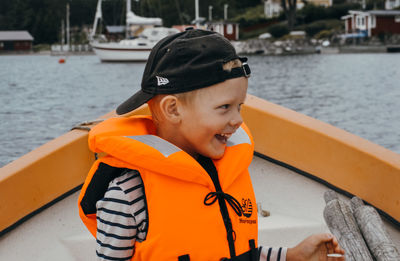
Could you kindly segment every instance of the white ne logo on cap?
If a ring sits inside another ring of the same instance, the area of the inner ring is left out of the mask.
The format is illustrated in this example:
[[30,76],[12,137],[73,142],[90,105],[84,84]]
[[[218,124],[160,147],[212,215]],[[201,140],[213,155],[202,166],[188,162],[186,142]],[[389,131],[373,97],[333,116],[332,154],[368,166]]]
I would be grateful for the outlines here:
[[157,82],[158,86],[163,85],[165,85],[169,83],[169,80],[167,78],[156,76],[157,78]]

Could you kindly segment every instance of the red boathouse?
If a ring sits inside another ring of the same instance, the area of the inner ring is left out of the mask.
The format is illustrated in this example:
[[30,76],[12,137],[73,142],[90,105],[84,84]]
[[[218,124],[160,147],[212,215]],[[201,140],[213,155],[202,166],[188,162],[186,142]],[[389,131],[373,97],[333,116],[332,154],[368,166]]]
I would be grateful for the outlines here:
[[377,36],[380,34],[400,34],[400,10],[381,10],[359,11],[354,11],[350,10],[348,15],[341,17],[345,22],[345,28],[346,34],[358,33],[368,37]]
[[30,34],[29,32],[25,31],[0,31],[0,52],[5,51],[31,51],[32,49],[32,43],[34,39]]

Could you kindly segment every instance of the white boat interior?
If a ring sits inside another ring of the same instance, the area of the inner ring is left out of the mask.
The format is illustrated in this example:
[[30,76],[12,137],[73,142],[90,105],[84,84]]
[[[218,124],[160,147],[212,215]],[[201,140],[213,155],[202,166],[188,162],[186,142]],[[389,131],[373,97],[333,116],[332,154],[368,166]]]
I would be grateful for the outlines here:
[[[310,234],[329,231],[323,217],[323,210],[325,206],[323,195],[329,188],[324,185],[261,158],[255,156],[250,167],[250,172],[256,194],[257,202],[261,204],[263,209],[270,212],[270,216],[266,217],[259,216],[259,245],[270,246],[283,246],[292,247]],[[78,215],[77,202],[79,191],[74,193],[29,219],[0,238],[0,260],[57,260],[61,261],[74,260],[95,260],[95,240],[85,228]],[[400,234],[398,228],[382,218],[389,234],[397,247],[400,248]],[[341,199],[347,199],[343,195]]]

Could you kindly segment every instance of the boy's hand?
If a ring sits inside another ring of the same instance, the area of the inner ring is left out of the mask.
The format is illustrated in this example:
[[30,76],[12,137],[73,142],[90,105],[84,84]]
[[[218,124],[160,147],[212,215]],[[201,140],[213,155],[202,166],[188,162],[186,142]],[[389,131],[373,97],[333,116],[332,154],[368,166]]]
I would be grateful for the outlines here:
[[[307,261],[344,261],[344,250],[340,247],[336,238],[332,235],[328,233],[322,234],[317,234],[310,236],[293,248],[289,248],[287,251],[287,261],[298,261],[302,260]],[[337,254],[342,254],[342,257],[329,257],[326,255],[334,253]]]

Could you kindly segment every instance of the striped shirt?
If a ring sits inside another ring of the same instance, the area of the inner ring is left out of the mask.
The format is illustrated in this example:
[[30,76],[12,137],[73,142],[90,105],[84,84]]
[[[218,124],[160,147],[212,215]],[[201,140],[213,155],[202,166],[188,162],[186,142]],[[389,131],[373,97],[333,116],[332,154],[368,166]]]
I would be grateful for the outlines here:
[[[127,172],[111,181],[107,190],[103,198],[97,202],[97,244],[96,248],[97,260],[130,260],[134,254],[134,245],[136,241],[140,242],[144,240],[146,236],[147,214],[143,184],[140,175],[138,171],[133,170]],[[285,261],[287,248],[259,247],[260,261]]]

